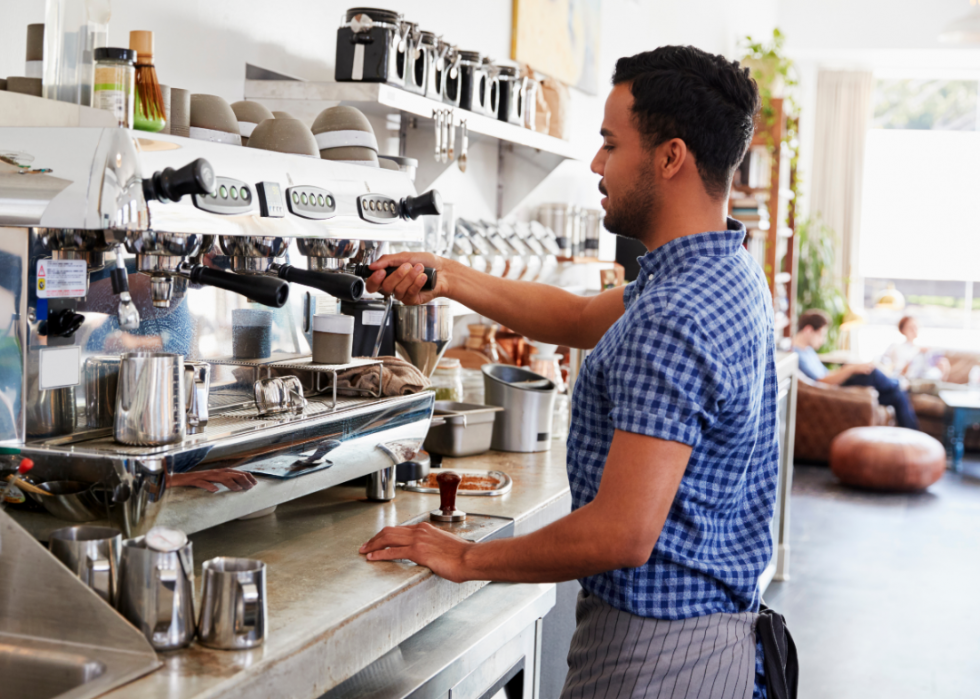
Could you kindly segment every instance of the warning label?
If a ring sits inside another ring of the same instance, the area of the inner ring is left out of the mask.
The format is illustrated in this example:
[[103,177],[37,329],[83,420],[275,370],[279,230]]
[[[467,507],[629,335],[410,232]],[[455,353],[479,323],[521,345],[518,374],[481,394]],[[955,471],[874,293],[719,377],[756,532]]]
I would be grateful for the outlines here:
[[42,298],[80,298],[85,296],[87,291],[87,264],[85,260],[58,260],[44,259],[37,262],[37,297]]

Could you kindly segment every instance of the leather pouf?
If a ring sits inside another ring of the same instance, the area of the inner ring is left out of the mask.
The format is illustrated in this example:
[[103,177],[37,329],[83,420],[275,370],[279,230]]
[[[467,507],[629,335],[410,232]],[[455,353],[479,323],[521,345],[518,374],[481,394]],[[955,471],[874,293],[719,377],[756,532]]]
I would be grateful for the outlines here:
[[946,452],[941,443],[925,433],[910,429],[895,427],[876,426],[851,428],[838,435],[831,444],[830,466],[833,473],[845,484],[858,487],[892,492],[912,492],[924,490],[941,478],[946,469]]

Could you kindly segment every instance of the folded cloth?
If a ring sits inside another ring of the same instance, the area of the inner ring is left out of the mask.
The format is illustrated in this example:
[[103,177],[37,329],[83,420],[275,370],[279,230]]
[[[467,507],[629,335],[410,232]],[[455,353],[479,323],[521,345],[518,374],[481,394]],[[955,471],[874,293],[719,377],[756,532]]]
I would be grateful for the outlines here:
[[[381,392],[383,396],[396,396],[407,395],[419,392],[430,386],[430,381],[412,364],[398,357],[388,356],[379,358],[382,362],[382,377],[383,387]],[[374,392],[378,392],[378,371],[377,364],[350,369],[338,375],[337,382],[338,390],[351,389]]]

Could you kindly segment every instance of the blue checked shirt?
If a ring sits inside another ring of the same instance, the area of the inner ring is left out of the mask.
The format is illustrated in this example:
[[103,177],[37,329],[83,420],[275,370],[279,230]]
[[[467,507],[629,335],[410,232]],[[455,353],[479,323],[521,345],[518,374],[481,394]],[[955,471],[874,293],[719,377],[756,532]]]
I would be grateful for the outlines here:
[[775,497],[778,459],[773,314],[765,274],[742,246],[745,230],[731,219],[728,231],[703,233],[673,240],[640,258],[640,277],[624,291],[625,313],[607,332],[587,359],[575,384],[567,462],[574,509],[589,503],[596,495],[615,429],[688,444],[693,450],[679,489],[649,561],[641,567],[610,571],[581,580],[584,589],[616,608],[644,617],[680,619],[717,613],[757,612],[760,599],[758,579],[773,554],[770,527]]

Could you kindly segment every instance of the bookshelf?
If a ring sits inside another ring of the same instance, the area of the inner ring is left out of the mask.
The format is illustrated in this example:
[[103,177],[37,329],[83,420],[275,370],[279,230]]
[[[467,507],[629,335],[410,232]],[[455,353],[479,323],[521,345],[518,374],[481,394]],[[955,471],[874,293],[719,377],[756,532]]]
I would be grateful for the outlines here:
[[766,273],[776,315],[777,336],[790,336],[794,330],[797,310],[795,306],[798,244],[795,234],[795,202],[793,196],[796,175],[791,156],[783,142],[787,121],[782,98],[772,98],[771,103],[775,117],[770,125],[757,120],[756,131],[745,159],[736,173],[729,202],[729,216],[741,221],[747,228],[746,247]]

